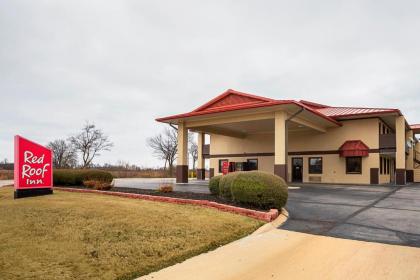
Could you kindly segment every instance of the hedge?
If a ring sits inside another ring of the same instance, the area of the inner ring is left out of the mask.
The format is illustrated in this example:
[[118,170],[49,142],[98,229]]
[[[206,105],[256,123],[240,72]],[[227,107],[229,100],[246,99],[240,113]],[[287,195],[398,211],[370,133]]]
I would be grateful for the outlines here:
[[280,209],[286,204],[288,196],[288,187],[285,181],[281,177],[268,173],[257,171],[250,171],[248,172],[238,172],[233,181],[231,187],[232,200],[239,203],[253,205],[263,209],[275,208]]
[[82,186],[84,181],[96,181],[104,183],[111,183],[113,179],[112,174],[106,171],[90,169],[82,170],[64,169],[62,170],[54,170],[53,177],[54,185],[63,186]]
[[210,179],[209,182],[209,189],[211,194],[215,195],[219,195],[220,193],[219,185],[221,177],[222,177],[220,174],[219,176],[215,176]]
[[219,182],[219,196],[224,198],[230,200],[232,199],[232,195],[231,190],[232,184],[235,179],[241,172],[234,172],[230,173],[226,174],[228,175],[223,175]]

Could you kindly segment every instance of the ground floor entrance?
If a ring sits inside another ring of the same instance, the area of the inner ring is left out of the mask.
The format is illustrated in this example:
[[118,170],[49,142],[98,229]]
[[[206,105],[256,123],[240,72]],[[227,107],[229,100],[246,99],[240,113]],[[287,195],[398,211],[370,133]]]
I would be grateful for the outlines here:
[[292,160],[292,182],[302,182],[303,178],[303,158],[299,157],[293,157]]

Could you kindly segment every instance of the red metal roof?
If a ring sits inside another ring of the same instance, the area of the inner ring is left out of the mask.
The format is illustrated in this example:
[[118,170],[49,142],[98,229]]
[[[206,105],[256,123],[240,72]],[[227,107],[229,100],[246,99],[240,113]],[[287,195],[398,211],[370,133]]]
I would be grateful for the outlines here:
[[368,156],[369,154],[369,147],[360,140],[350,140],[345,142],[344,142],[342,146],[339,149],[341,158],[342,157],[363,156]]
[[362,115],[378,114],[389,113],[400,113],[398,109],[380,108],[371,108],[351,107],[326,107],[328,108],[323,108],[317,109],[317,111],[327,116],[335,118]]
[[342,125],[333,119],[304,104],[294,100],[276,100],[258,96],[229,89],[225,92],[189,113],[180,114],[156,119],[158,121],[162,122],[175,119],[184,118],[203,115],[231,111],[264,107],[289,104],[293,104],[303,108],[337,125]]
[[409,126],[411,127],[409,128],[414,129],[420,129],[420,124],[414,124]]
[[313,102],[304,100],[300,100],[299,102],[304,104],[312,108],[317,109],[326,108],[331,106],[326,105]]
[[410,129],[412,129],[415,134],[420,134],[420,124],[412,124],[414,125],[410,125]]
[[381,108],[338,107],[333,107],[304,100],[299,101],[291,100],[279,100],[258,96],[229,89],[220,95],[194,110],[188,113],[174,115],[155,119],[161,122],[190,117],[223,112],[272,106],[287,104],[293,104],[305,109],[329,121],[338,125],[342,125],[337,120],[345,117],[371,115],[376,114],[397,113],[401,116],[401,112],[397,109]]
[[258,96],[247,93],[240,92],[230,89],[227,90],[227,91],[194,110],[192,111],[194,112],[207,110],[216,108],[227,107],[236,105],[241,104],[245,105],[246,104],[259,104],[263,103],[276,101],[276,100],[268,98]]

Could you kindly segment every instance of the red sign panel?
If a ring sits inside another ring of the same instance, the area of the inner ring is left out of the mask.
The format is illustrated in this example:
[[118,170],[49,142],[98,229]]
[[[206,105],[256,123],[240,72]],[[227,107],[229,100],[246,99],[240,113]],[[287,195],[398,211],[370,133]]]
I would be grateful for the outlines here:
[[38,144],[19,136],[15,136],[15,148],[14,181],[15,189],[51,188],[53,187],[53,181],[52,158],[53,154],[51,150]]
[[229,173],[229,162],[227,161],[223,161],[222,164],[222,174],[225,175]]

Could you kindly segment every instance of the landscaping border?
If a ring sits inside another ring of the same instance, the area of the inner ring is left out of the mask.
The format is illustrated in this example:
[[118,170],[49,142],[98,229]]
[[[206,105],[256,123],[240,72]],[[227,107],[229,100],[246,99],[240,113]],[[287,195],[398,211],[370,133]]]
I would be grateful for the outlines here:
[[276,219],[279,215],[279,211],[276,209],[271,209],[266,212],[249,209],[235,206],[228,205],[206,200],[198,200],[178,198],[158,196],[149,195],[107,191],[103,191],[87,189],[68,188],[58,187],[54,187],[55,190],[65,191],[69,192],[88,193],[92,193],[115,196],[136,199],[140,199],[152,201],[171,203],[178,204],[187,204],[200,206],[217,209],[221,211],[234,213],[240,215],[249,217],[267,222],[270,222]]

